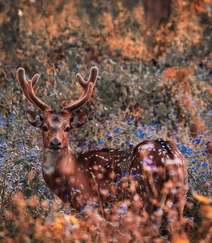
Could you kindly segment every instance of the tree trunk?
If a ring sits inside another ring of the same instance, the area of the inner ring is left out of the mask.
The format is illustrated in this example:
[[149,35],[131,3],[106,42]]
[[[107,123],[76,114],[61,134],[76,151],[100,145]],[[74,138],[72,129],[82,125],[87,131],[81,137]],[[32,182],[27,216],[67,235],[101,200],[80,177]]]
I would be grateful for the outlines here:
[[165,23],[168,21],[171,11],[171,0],[144,0],[144,7],[145,17],[148,25],[151,26],[157,26],[161,24],[161,23]]

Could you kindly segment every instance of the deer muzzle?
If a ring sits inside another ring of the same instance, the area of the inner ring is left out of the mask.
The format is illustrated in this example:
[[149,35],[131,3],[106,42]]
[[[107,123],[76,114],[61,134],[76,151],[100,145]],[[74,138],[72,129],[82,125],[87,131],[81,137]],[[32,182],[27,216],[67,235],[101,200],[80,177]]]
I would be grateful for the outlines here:
[[50,149],[57,150],[58,150],[62,148],[62,144],[60,140],[57,138],[56,138],[52,139],[52,141],[50,143]]

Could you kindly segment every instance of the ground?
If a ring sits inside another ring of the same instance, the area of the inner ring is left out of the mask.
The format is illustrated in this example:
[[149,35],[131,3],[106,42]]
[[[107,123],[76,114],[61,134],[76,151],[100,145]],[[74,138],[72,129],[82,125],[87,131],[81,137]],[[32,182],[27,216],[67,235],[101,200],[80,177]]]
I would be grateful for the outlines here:
[[[40,200],[51,199],[53,196],[43,181],[41,173],[41,160],[42,143],[39,131],[29,126],[25,112],[30,105],[24,97],[15,76],[16,69],[20,66],[24,67],[29,78],[36,72],[41,73],[41,79],[37,85],[39,96],[55,107],[62,102],[76,99],[81,91],[75,81],[75,74],[79,72],[86,77],[91,66],[96,65],[99,71],[95,94],[91,101],[76,113],[75,126],[71,131],[70,142],[77,152],[85,151],[89,149],[108,147],[126,150],[144,139],[155,138],[163,138],[175,141],[187,160],[188,166],[190,191],[188,197],[187,215],[195,221],[189,237],[197,242],[201,238],[207,242],[207,233],[203,230],[197,231],[197,226],[201,221],[204,228],[211,217],[210,201],[196,193],[195,200],[191,194],[195,191],[209,197],[211,193],[211,166],[209,162],[212,153],[211,136],[211,116],[210,97],[212,92],[211,83],[211,5],[209,0],[195,1],[172,1],[171,14],[168,21],[160,25],[146,22],[142,1],[83,1],[69,1],[57,0],[53,1],[31,0],[10,0],[0,3],[0,114],[0,187],[1,213],[5,212],[15,193],[21,191],[26,198],[36,195]],[[1,217],[0,237],[14,237],[10,230],[6,233],[5,218]],[[35,214],[42,215],[40,207]],[[78,121],[84,124],[77,129]],[[198,202],[203,204],[200,211]],[[24,232],[28,238],[33,236]],[[210,216],[205,217],[202,212]],[[180,236],[187,239],[186,235]],[[193,232],[198,232],[198,236]]]

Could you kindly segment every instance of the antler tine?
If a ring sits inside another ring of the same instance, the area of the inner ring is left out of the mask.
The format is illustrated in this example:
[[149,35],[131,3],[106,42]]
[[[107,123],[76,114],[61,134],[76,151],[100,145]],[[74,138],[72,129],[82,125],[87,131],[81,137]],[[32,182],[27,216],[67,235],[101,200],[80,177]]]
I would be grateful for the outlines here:
[[16,77],[19,82],[24,93],[24,94],[29,101],[33,104],[34,104],[30,97],[29,98],[28,89],[28,81],[27,81],[24,68],[21,67],[17,69],[16,73]]
[[95,84],[95,83],[97,79],[98,72],[98,68],[95,66],[91,68],[89,76],[88,82],[91,82]]
[[84,91],[81,95],[79,99],[73,103],[68,105],[62,108],[65,110],[72,111],[75,109],[76,109],[81,106],[88,101],[91,97],[92,96],[95,85],[97,78],[98,72],[98,68],[94,66],[94,67],[91,68],[88,80],[87,81],[78,73],[77,72],[76,78],[77,80],[80,84],[84,90]]
[[83,88],[86,88],[87,84],[87,81],[82,77],[80,73],[77,73],[76,76],[77,81],[78,81]]
[[32,86],[34,87],[38,81],[40,77],[41,76],[37,73],[32,77],[31,81],[32,79]]
[[29,95],[34,104],[38,106],[37,107],[44,111],[45,110],[51,110],[51,107],[49,106],[37,97],[35,93],[33,88],[33,84],[32,81],[30,82],[29,83],[28,89]]
[[40,76],[39,74],[35,74],[32,78],[31,80],[27,80],[26,77],[24,68],[20,67],[21,68],[18,68],[16,73],[17,77],[17,79],[19,82],[26,97],[32,104],[36,106],[42,110],[50,110],[51,108],[37,97],[33,89],[33,87],[37,82],[38,81]]
[[98,72],[98,68],[94,66],[94,67],[91,68],[88,80],[87,81],[82,77],[80,73],[77,73],[76,76],[77,81],[78,81],[83,88],[86,88],[88,84],[88,83],[93,82],[95,86],[95,83],[97,78]]

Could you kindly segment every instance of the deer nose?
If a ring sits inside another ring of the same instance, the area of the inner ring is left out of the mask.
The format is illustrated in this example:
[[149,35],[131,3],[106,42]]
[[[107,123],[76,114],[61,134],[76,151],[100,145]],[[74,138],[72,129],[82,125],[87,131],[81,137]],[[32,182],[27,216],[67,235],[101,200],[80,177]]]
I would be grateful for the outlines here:
[[51,141],[50,146],[52,149],[59,149],[61,146],[61,142],[56,138],[55,138]]

